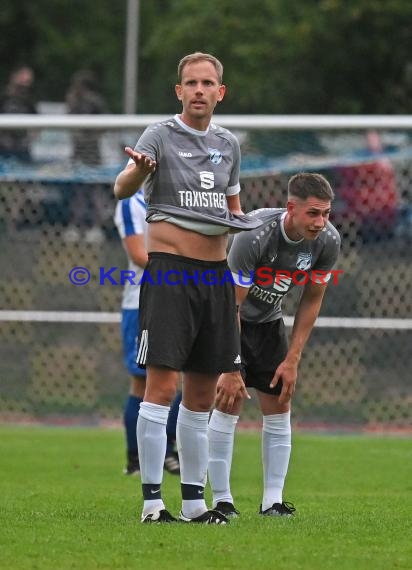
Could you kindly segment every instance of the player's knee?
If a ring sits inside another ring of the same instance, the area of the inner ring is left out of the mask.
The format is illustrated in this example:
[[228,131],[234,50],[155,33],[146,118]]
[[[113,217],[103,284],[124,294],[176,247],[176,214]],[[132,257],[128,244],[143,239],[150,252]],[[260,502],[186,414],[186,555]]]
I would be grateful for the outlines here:
[[131,379],[130,390],[130,394],[136,397],[143,398],[145,393],[146,385],[145,377],[141,376],[134,376],[132,380]]
[[282,414],[289,412],[291,408],[291,400],[285,401],[280,401],[280,395],[275,395],[264,393],[260,391],[256,391],[263,415]]
[[291,408],[291,399],[286,402],[282,402],[282,403],[277,399],[274,404],[274,413],[277,414],[281,414],[289,412]]
[[183,405],[188,409],[192,411],[199,412],[208,412],[212,409],[214,402],[214,398],[196,398],[192,397],[190,398],[183,399]]
[[241,396],[237,396],[234,401],[230,407],[226,404],[227,403],[223,404],[220,402],[216,403],[215,408],[217,410],[222,413],[236,416],[240,414],[242,407],[243,403],[243,399]]
[[144,400],[153,403],[166,406],[170,406],[177,393],[177,388],[179,377],[179,373],[171,370],[155,369],[149,369],[146,378],[146,387]]
[[176,391],[177,389],[175,384],[171,382],[153,382],[149,383],[146,383],[146,389],[144,395],[144,399],[145,401],[165,406],[170,406],[172,402],[176,395]]

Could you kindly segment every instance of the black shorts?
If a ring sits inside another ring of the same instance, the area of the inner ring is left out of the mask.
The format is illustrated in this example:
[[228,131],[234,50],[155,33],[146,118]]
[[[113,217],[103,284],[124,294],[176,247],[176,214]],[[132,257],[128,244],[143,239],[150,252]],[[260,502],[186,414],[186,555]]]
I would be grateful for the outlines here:
[[149,261],[143,277],[140,295],[140,328],[138,362],[140,366],[164,366],[175,370],[217,374],[240,369],[240,341],[236,313],[234,287],[226,261],[208,262],[165,253],[149,253]]
[[288,344],[283,319],[278,319],[267,323],[257,324],[241,320],[241,344],[242,366],[242,375],[245,381],[246,386],[255,388],[262,392],[275,395],[280,394],[282,387],[282,381],[280,380],[274,389],[270,388],[269,385],[279,364],[285,359],[288,348]]

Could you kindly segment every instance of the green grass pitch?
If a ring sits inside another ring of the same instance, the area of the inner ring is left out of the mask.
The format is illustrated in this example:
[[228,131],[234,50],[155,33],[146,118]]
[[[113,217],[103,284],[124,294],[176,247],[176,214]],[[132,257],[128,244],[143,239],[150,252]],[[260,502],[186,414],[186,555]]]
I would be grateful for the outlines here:
[[[0,569],[5,570],[92,570],[231,569],[378,570],[412,569],[412,441],[408,438],[296,434],[284,498],[296,504],[297,512],[293,519],[265,518],[257,516],[261,495],[260,435],[256,433],[239,433],[236,439],[233,469],[233,489],[241,517],[225,527],[179,525],[140,525],[140,479],[121,475],[124,461],[123,434],[120,430],[85,428],[50,428],[1,426],[0,434]],[[165,474],[163,495],[170,511],[177,515],[180,505],[179,478]]]

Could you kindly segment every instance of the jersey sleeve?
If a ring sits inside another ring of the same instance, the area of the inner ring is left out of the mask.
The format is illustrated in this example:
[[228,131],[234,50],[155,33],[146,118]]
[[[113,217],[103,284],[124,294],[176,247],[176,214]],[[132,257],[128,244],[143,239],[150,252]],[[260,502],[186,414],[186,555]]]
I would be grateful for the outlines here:
[[336,264],[339,256],[341,244],[341,239],[336,229],[332,226],[328,226],[325,230],[326,236],[325,244],[317,260],[312,268],[311,275],[311,281],[315,283],[324,283],[328,282],[331,276],[330,272]]
[[148,156],[153,160],[157,162],[159,159],[159,155],[161,147],[161,135],[160,133],[162,126],[157,124],[147,127],[136,143],[134,150],[137,152],[144,154]]
[[[144,154],[148,156],[153,160],[158,161],[159,152],[160,144],[160,138],[156,130],[155,126],[148,126],[145,130],[141,136],[138,140],[134,148],[135,151]],[[130,158],[128,159],[127,166],[134,163],[134,159]]]
[[130,234],[126,232],[126,235],[140,235],[145,233],[145,227],[146,221],[145,222],[146,213],[146,209],[137,199],[133,199],[131,205],[130,211],[131,219],[131,225],[129,229]]
[[235,195],[239,193],[241,189],[239,181],[240,171],[240,146],[238,141],[236,137],[232,134],[232,145],[233,165],[232,170],[230,175],[228,187],[226,191],[226,195],[229,196]]
[[261,255],[261,245],[259,240],[254,236],[254,232],[241,232],[234,237],[228,255],[228,263],[235,284],[244,287],[250,287],[252,283],[255,268]]
[[137,200],[132,198],[128,198],[120,201],[117,203],[114,221],[121,239],[133,235],[139,235],[145,233],[144,229],[146,210]]

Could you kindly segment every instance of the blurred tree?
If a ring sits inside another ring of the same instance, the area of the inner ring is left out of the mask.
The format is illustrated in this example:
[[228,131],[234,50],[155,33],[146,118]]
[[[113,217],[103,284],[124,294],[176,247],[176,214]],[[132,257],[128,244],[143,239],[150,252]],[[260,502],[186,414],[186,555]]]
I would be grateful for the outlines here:
[[[170,3],[170,10],[167,18],[159,20],[146,46],[147,53],[161,70],[160,76],[163,85],[174,80],[173,73],[177,57],[195,49],[210,51],[222,59],[225,65],[225,80],[229,90],[221,108],[222,113],[388,113],[398,111],[391,103],[391,85],[399,81],[412,47],[410,28],[412,5],[409,0],[297,0],[262,0],[256,4],[248,2],[237,3],[235,9],[231,0],[210,0],[206,3],[199,3],[195,0],[181,0]],[[165,112],[168,103],[160,89],[154,89],[159,95],[158,107]]]
[[[402,84],[405,66],[412,50],[410,23],[412,19],[412,3],[408,0],[265,0],[232,4],[233,0],[151,0],[140,4],[138,113],[168,113],[180,110],[174,92],[177,61],[186,53],[197,50],[211,52],[223,61],[228,92],[218,111],[224,113],[400,113],[397,99],[392,97],[394,86]],[[79,68],[89,67],[97,72],[110,108],[117,112],[121,112],[122,102],[126,1],[54,0],[19,1],[3,0],[0,15],[0,79],[4,82],[11,66],[20,60],[29,63],[36,71],[38,94],[41,99],[63,100],[69,77]]]

